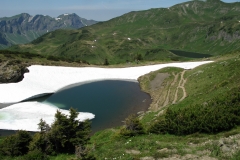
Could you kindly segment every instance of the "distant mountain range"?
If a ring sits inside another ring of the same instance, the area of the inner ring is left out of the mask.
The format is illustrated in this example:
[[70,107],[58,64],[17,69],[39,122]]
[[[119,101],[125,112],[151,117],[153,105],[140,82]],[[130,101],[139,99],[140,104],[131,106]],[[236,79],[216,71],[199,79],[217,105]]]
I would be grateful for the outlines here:
[[205,54],[217,55],[226,53],[240,49],[240,2],[230,3],[225,3],[219,0],[207,0],[205,1],[195,0],[175,5],[168,8],[158,8],[141,11],[134,11],[112,19],[105,22],[100,22],[94,25],[76,30],[57,30],[46,34],[38,38],[29,44],[10,47],[11,50],[28,52],[63,57],[78,61],[86,61],[93,64],[103,64],[107,58],[110,64],[133,62],[138,60],[153,61],[173,61],[186,60],[186,58],[194,58],[209,57]]
[[49,16],[39,15],[32,16],[26,13],[24,13],[11,17],[6,17],[0,18],[0,49],[16,44],[22,44],[30,42],[35,39],[44,34],[58,29],[77,29],[82,27],[91,25],[97,23],[97,21],[92,20],[88,20],[80,17],[76,14],[75,13],[71,14],[63,14],[57,17],[58,18],[53,18]]

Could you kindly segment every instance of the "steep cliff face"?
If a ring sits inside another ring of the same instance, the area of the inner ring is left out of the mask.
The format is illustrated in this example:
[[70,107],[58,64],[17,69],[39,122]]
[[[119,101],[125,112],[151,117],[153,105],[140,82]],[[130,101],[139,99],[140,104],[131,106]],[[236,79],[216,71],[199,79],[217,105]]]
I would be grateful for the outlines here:
[[53,18],[49,16],[39,15],[32,16],[26,13],[23,13],[12,17],[8,17],[0,18],[0,49],[15,44],[23,44],[31,41],[48,32],[53,31],[59,29],[75,29],[90,25],[97,23],[97,21],[84,19],[73,13],[74,14],[65,14],[61,15],[56,18]]

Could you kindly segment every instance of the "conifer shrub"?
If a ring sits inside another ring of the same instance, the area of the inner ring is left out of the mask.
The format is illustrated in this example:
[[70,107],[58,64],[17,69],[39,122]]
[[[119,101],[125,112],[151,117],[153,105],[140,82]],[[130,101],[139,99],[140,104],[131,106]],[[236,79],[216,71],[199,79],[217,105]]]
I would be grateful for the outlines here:
[[223,96],[216,97],[216,98],[206,103],[199,105],[189,106],[182,109],[175,110],[172,108],[168,108],[165,115],[160,117],[150,126],[149,131],[153,133],[166,133],[178,135],[183,135],[192,134],[197,132],[202,133],[218,133],[224,131],[230,130],[236,126],[240,125],[240,88],[234,88],[228,93]]
[[82,149],[78,151],[78,156],[76,155],[77,158],[84,159],[95,159],[90,150],[86,147],[90,139],[91,125],[89,120],[82,122],[77,119],[79,113],[74,109],[70,107],[70,115],[66,115],[57,110],[55,115],[55,119],[51,126],[47,124],[44,120],[41,119],[39,124],[38,124],[40,131],[39,133],[36,133],[32,136],[29,132],[20,130],[16,134],[8,136],[0,143],[0,159],[4,159],[7,156],[15,157],[17,156],[21,156],[20,159],[29,160],[48,160],[50,155],[65,154],[72,154],[76,153],[76,147],[80,147]]
[[71,107],[70,111],[70,115],[68,116],[64,114],[59,111],[55,114],[55,120],[51,126],[48,125],[45,121],[41,120],[40,121],[39,125],[40,133],[35,134],[31,143],[29,147],[31,151],[37,150],[47,155],[55,155],[61,153],[66,153],[73,154],[75,151],[75,146],[80,146],[84,149],[90,138],[91,126],[91,122],[87,120],[83,122],[80,122],[77,118],[79,113]]
[[25,155],[24,155],[22,159],[25,160],[49,160],[49,157],[39,150],[34,150],[29,152]]
[[26,154],[28,151],[29,150],[28,147],[29,144],[32,139],[32,137],[30,133],[26,131],[20,130],[15,134],[9,136],[4,139],[0,146],[0,153],[5,156],[20,156]]
[[140,122],[138,117],[137,116],[133,114],[126,118],[124,122],[124,126],[120,129],[120,135],[124,137],[130,137],[146,133],[144,131],[144,129],[142,123]]

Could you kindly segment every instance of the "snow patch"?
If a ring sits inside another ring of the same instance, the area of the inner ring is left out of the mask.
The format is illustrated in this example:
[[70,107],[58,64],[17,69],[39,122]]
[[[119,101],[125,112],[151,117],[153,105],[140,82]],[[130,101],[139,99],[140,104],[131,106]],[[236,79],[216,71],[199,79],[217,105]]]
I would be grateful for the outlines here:
[[28,98],[31,97],[42,94],[53,93],[57,91],[62,88],[72,84],[83,82],[100,80],[109,79],[118,79],[137,80],[137,78],[152,71],[155,71],[165,67],[178,67],[186,69],[191,69],[203,64],[213,62],[211,61],[203,61],[199,62],[191,62],[175,63],[161,64],[145,66],[124,68],[108,68],[86,67],[69,67],[53,66],[49,66],[33,65],[28,68],[30,72],[24,74],[24,78],[21,82],[17,83],[0,84],[0,103],[10,103],[19,102]]
[[29,23],[33,18],[33,16],[30,16],[28,20]]
[[[152,71],[155,71],[167,67],[177,67],[187,69],[191,69],[204,64],[212,62],[213,61],[203,61],[199,62],[195,62],[173,63],[152,65],[146,66],[123,68],[108,68],[86,67],[71,67],[49,66],[45,66],[35,65],[28,67],[30,73],[25,73],[24,78],[21,82],[17,83],[0,84],[0,103],[4,103],[17,102],[21,101],[30,97],[35,97],[49,93],[53,93],[59,90],[64,87],[72,85],[78,83],[89,83],[95,81],[110,79],[118,79],[133,81],[137,81],[138,77],[139,77]],[[19,130],[19,129],[31,131],[38,131],[37,125],[42,117],[49,125],[54,121],[54,116],[58,108],[49,104],[42,103],[36,102],[21,102],[2,109],[0,109],[0,117],[4,117],[0,121],[0,129],[6,129]],[[82,121],[88,119],[93,119],[95,116],[91,113],[83,113],[81,112],[77,118]],[[70,113],[66,110],[59,110],[66,115]]]
[[63,18],[55,18],[55,20],[61,20]]
[[68,16],[70,14],[64,14],[64,16]]
[[85,25],[85,26],[89,26],[83,22],[81,18],[81,23]]
[[[1,129],[22,130],[35,131],[39,131],[37,123],[38,124],[39,123],[41,118],[47,122],[48,124],[52,124],[54,120],[54,116],[57,110],[59,110],[64,114],[69,115],[69,111],[67,110],[62,110],[57,108],[57,107],[37,102],[26,102],[17,104],[1,109],[0,110],[0,115],[3,115],[4,118],[0,120],[0,127]],[[95,116],[93,114],[89,113],[80,112],[77,118],[78,120],[83,121],[87,119],[93,119]]]

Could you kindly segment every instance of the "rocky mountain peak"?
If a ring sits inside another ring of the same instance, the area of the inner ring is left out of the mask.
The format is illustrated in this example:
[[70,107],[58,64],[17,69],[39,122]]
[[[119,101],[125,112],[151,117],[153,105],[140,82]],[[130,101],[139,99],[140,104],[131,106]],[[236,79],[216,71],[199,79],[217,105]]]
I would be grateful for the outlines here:
[[8,17],[0,18],[0,49],[13,44],[20,44],[27,43],[31,41],[48,32],[53,31],[57,29],[77,29],[85,26],[90,25],[97,23],[97,21],[89,20],[80,17],[76,14],[75,13],[69,14],[66,13],[58,16],[59,17],[55,18],[48,16],[38,14],[33,16],[27,13],[22,13],[20,14],[12,17]]

